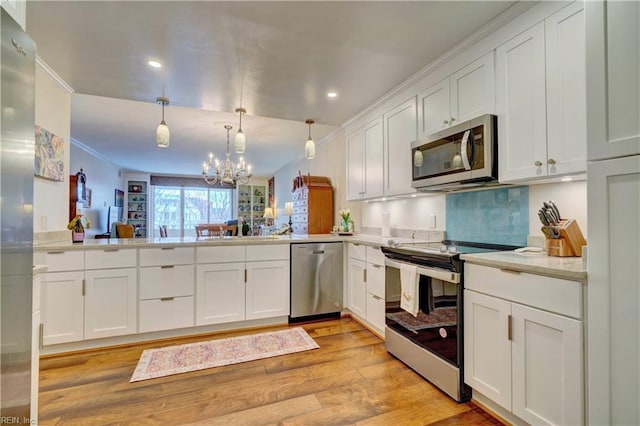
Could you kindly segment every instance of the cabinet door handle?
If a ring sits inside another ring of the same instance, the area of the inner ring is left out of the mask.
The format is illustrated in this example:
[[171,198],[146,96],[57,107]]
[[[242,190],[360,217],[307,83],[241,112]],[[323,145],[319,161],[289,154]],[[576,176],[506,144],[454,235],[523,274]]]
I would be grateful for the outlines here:
[[246,268],[244,271],[244,281],[246,284],[247,280],[247,277],[248,273]]
[[556,164],[556,160],[555,160],[551,158],[550,157],[547,161],[547,164],[551,165],[555,165]]
[[372,293],[372,297],[377,300],[383,300],[380,296],[374,295]]
[[444,121],[443,119],[443,125],[447,125],[449,122],[449,121],[445,119]]
[[49,255],[62,254],[66,253],[63,251],[50,251],[46,253]]
[[453,123],[455,120],[455,118],[453,117],[450,118],[450,123]]
[[535,161],[534,164],[536,167],[540,167],[544,164],[540,161]]
[[84,278],[82,281],[82,285],[81,292],[82,296],[85,296],[86,292],[86,282]]
[[366,284],[367,280],[367,270],[365,269],[363,269],[363,280]]
[[374,264],[370,265],[375,268],[381,268],[384,266],[382,265]]
[[500,268],[500,271],[507,273],[519,275],[523,272],[519,271],[504,268]]
[[40,349],[44,348],[43,347],[44,331],[44,323],[40,323],[39,326],[39,334],[38,339],[39,343],[38,344]]
[[162,297],[164,298],[160,298],[160,301],[164,302],[165,301],[171,301],[175,299],[174,297]]
[[161,269],[168,269],[173,268],[176,266],[174,265],[163,265],[162,264]]
[[162,247],[161,250],[174,250],[174,247]]
[[105,249],[104,252],[116,252],[120,250],[121,249],[115,248],[111,248],[113,249]]
[[513,340],[512,339],[512,315],[508,315],[508,321],[507,328],[508,336],[507,336],[509,341]]
[[323,250],[315,250],[311,253],[314,255],[324,254],[326,252]]

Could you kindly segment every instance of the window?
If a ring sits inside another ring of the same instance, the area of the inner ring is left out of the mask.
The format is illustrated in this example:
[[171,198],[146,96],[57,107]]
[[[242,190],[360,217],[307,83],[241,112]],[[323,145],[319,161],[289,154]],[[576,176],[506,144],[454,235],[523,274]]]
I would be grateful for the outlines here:
[[194,185],[188,186],[190,179],[184,178],[186,185],[176,185],[176,178],[172,179],[173,185],[164,185],[156,179],[156,181],[152,178],[152,222],[155,236],[159,235],[158,227],[166,224],[169,237],[184,237],[195,236],[195,226],[204,223],[223,223],[233,218],[233,199],[235,188],[203,187]]

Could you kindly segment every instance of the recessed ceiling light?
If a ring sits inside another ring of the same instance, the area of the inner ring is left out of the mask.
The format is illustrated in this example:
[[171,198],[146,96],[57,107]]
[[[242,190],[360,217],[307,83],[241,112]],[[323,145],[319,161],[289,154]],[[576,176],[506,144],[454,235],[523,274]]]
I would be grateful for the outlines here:
[[159,62],[154,60],[150,60],[149,62],[148,60],[148,65],[154,68],[161,68],[162,66],[163,65]]
[[330,98],[336,98],[338,94],[336,94],[338,93],[334,91],[330,91],[327,93],[327,97]]
[[566,176],[560,179],[562,180],[560,181],[564,182],[568,182],[573,181],[573,177],[569,176]]

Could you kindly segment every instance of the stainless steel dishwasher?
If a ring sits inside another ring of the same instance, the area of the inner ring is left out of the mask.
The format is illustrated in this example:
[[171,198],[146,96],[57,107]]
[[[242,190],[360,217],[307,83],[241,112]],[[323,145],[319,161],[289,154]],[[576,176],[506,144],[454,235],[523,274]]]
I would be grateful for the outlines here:
[[289,322],[294,322],[331,317],[339,317],[343,306],[343,247],[341,242],[332,242],[330,243],[309,243],[291,244],[291,309]]

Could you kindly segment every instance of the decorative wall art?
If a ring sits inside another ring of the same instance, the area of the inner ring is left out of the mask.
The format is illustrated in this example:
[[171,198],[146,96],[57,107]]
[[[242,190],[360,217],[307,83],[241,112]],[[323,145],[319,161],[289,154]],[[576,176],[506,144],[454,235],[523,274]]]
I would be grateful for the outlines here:
[[35,131],[35,153],[34,176],[41,177],[57,181],[64,181],[64,140],[36,124]]
[[268,206],[271,207],[276,207],[274,206],[275,188],[275,178],[273,177],[268,180],[268,191],[267,189],[268,195]]
[[114,200],[114,205],[117,207],[123,207],[124,201],[124,191],[117,189],[115,189]]

